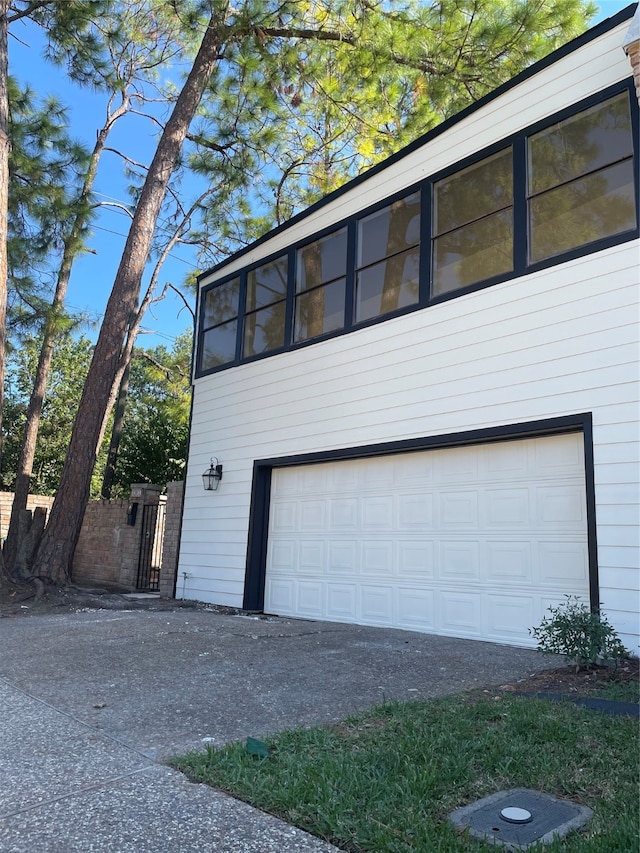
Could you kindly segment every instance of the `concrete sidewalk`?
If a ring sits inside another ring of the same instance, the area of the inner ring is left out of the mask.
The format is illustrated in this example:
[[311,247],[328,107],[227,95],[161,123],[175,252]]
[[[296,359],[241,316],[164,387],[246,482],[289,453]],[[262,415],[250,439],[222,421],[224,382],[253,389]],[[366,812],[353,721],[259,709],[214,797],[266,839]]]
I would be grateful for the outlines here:
[[332,722],[389,698],[410,699],[511,682],[552,664],[531,650],[384,629],[283,619],[236,616],[182,609],[168,612],[134,611],[98,611],[26,618],[5,618],[0,621],[0,845],[1,853],[197,853],[279,853],[336,850],[321,841],[207,787],[190,783],[162,763],[170,756],[248,736],[261,737],[288,727]]

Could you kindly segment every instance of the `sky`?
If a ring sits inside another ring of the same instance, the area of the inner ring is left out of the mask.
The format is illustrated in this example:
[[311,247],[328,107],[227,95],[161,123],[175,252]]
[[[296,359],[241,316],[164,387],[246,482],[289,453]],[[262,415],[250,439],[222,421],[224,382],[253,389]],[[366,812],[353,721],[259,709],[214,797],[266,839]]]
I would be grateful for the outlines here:
[[[96,133],[105,121],[106,96],[71,84],[63,74],[42,59],[43,38],[40,29],[28,23],[12,25],[9,43],[9,72],[23,83],[27,83],[41,96],[53,95],[67,106],[70,133],[91,150],[96,138]],[[126,240],[130,219],[125,212],[113,207],[103,207],[92,227],[92,235],[87,244],[90,251],[80,256],[74,263],[66,301],[69,310],[86,313],[93,323],[83,329],[84,334],[95,340]],[[137,344],[146,348],[162,344],[170,348],[177,335],[193,329],[193,323],[191,315],[180,298],[170,293],[165,299],[148,309]],[[150,164],[158,137],[151,124],[143,118],[125,117],[109,138],[107,145],[117,148],[120,140],[126,133],[126,141],[120,146],[128,155],[142,163]],[[97,201],[128,203],[122,160],[117,155],[107,152],[102,155],[95,187]],[[178,245],[164,265],[159,278],[159,290],[167,282],[180,287],[188,275],[197,269],[194,249]],[[195,309],[195,296],[185,289],[191,308]]]
[[[104,97],[70,84],[61,72],[57,72],[41,58],[42,38],[36,27],[25,25],[13,25],[9,42],[10,73],[42,95],[54,95],[69,107],[69,123],[72,134],[91,148],[95,140],[95,133],[104,121]],[[70,310],[86,312],[95,324],[82,330],[88,336],[95,339],[123,249],[130,220],[122,211],[104,207],[93,227],[93,234],[88,244],[91,251],[77,260],[74,266],[66,302]],[[162,344],[170,348],[177,335],[192,329],[192,319],[182,300],[172,294],[152,307],[143,321],[143,333],[138,339],[138,346],[153,347]],[[96,186],[97,199],[127,203],[121,160],[114,154],[105,154],[101,163]],[[122,132],[127,134],[126,151],[144,164],[150,162],[155,146],[154,130],[143,119],[127,119]],[[160,289],[167,281],[179,287],[188,274],[196,269],[195,252],[186,245],[175,248],[162,270],[159,281]],[[600,10],[593,23],[609,17],[629,5],[628,0],[603,0],[598,4]],[[194,309],[194,297],[189,294],[189,301]]]

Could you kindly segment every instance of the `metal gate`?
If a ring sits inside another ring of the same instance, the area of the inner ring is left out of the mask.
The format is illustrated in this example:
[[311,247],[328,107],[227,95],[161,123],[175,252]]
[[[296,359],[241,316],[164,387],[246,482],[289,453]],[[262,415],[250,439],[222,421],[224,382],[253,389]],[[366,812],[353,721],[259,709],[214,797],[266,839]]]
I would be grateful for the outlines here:
[[152,592],[159,590],[159,585],[165,522],[166,504],[162,503],[156,505],[143,505],[142,525],[137,576],[137,589]]

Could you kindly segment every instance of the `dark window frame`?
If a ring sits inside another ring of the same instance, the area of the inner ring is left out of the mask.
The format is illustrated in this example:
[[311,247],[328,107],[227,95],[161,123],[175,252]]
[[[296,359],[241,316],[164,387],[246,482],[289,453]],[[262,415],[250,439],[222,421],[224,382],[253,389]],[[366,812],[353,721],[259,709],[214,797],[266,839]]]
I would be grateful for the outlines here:
[[[317,341],[342,331],[345,327],[346,315],[348,258],[349,254],[349,228],[345,226],[341,228],[334,228],[322,236],[306,242],[295,250],[293,254],[294,262],[293,312],[292,345],[305,344],[311,341]],[[344,280],[345,298],[343,308],[343,324],[338,328],[317,334],[304,337],[296,338],[296,323],[297,309],[302,300],[310,294],[316,293]],[[346,237],[345,256],[345,267],[341,274],[325,279],[308,287],[298,289],[298,281],[297,277],[299,257],[305,249],[339,234],[344,231]]]
[[[432,279],[431,290],[433,290],[436,265],[436,243],[442,238],[507,211],[511,211],[511,216],[513,232],[511,244],[511,269],[488,277],[482,278],[465,285],[445,290],[441,293],[430,292],[431,299],[435,300],[440,297],[453,296],[477,284],[481,284],[486,281],[512,276],[515,266],[515,211],[514,144],[510,143],[496,149],[492,145],[492,152],[461,168],[457,168],[452,172],[448,172],[444,177],[430,178],[431,198],[432,226],[430,237],[430,270]],[[511,176],[511,203],[474,217],[452,228],[437,231],[435,219],[436,199],[436,188],[437,184],[463,173],[473,167],[491,159],[495,159],[508,152],[512,161]]]
[[[411,311],[416,310],[420,303],[420,276],[422,272],[422,251],[423,231],[422,224],[424,195],[422,191],[422,181],[408,190],[404,189],[356,215],[355,220],[355,253],[353,269],[349,270],[353,276],[354,288],[353,317],[352,321],[354,329]],[[357,319],[358,275],[402,256],[412,254],[418,249],[418,295],[416,300],[408,305],[393,309],[361,319]],[[409,246],[398,251],[383,255],[367,263],[358,264],[359,232],[360,225],[365,220],[390,207],[396,202],[418,195],[418,215],[420,219],[417,240]]]
[[234,359],[223,364],[205,370],[204,374],[237,364],[239,358],[238,345],[238,329],[241,323],[241,315],[240,308],[243,298],[243,281],[241,273],[237,272],[228,276],[216,283],[215,287],[221,287],[238,279],[239,281],[237,304],[235,313],[213,323],[205,324],[205,312],[204,307],[207,294],[211,292],[216,288],[206,288],[199,301],[198,343],[197,349],[198,365],[203,353],[203,341],[206,334],[231,322],[236,322],[236,342]]
[[[640,194],[638,189],[640,165],[640,112],[632,78],[628,78],[505,137],[446,168],[387,197],[348,218],[340,220],[285,248],[272,253],[203,287],[198,294],[198,319],[196,340],[195,379],[235,366],[318,343],[327,339],[342,336],[401,315],[423,309],[510,280],[570,261],[634,239],[639,236]],[[631,114],[636,215],[634,228],[569,249],[551,257],[532,262],[528,260],[527,139],[536,133],[627,91]],[[513,269],[509,271],[439,295],[431,295],[432,249],[433,185],[509,147],[513,150]],[[356,239],[359,221],[390,205],[395,200],[420,192],[420,264],[419,297],[416,303],[357,322],[355,318]],[[299,250],[343,228],[347,229],[346,295],[344,327],[310,338],[294,342],[295,262]],[[284,346],[242,358],[244,334],[246,279],[248,273],[281,257],[288,257],[288,267]],[[211,327],[203,328],[203,302],[211,289],[240,276],[238,335],[235,360],[202,371],[199,366],[203,334]],[[313,206],[306,214],[311,215],[317,207]]]
[[[240,315],[238,327],[238,340],[236,350],[242,363],[270,356],[285,349],[290,336],[291,319],[290,315],[291,311],[292,268],[293,266],[291,249],[285,249],[246,268],[243,272],[240,303]],[[247,319],[277,305],[284,305],[283,344],[260,352],[244,355],[245,334]],[[260,269],[271,265],[286,259],[287,268],[284,295],[274,299],[269,302],[247,310],[246,302],[248,289],[247,282],[250,274]]]
[[[528,215],[528,264],[532,265],[542,261],[548,260],[584,245],[590,245],[595,240],[588,240],[568,248],[553,252],[536,259],[531,259],[534,224],[532,213],[534,205],[543,198],[584,182],[597,175],[602,175],[613,168],[630,164],[633,174],[635,148],[634,148],[633,127],[631,133],[631,152],[622,157],[608,160],[595,166],[591,164],[580,172],[556,181],[549,186],[537,187],[529,180],[526,190],[526,196]],[[572,118],[576,117],[596,109],[606,103],[626,94],[626,103],[629,107],[629,93],[622,91],[568,116],[559,119],[554,123],[538,131],[528,133],[524,143],[527,155],[527,178],[532,179],[533,168],[531,164],[534,154],[532,144],[536,136],[541,132],[557,129],[564,123],[570,122]],[[612,235],[624,233],[630,229],[622,229]],[[630,109],[630,119],[633,123],[633,113]],[[636,202],[636,222],[638,215],[638,211]]]

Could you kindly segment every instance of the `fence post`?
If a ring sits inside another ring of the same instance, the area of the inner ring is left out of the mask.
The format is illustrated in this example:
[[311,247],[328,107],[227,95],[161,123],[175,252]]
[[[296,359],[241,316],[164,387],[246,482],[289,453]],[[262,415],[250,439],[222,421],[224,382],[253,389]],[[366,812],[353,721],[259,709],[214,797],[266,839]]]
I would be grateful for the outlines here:
[[178,554],[184,485],[184,481],[175,481],[167,484],[167,497],[164,538],[159,590],[161,598],[174,598],[175,582],[178,560]]

